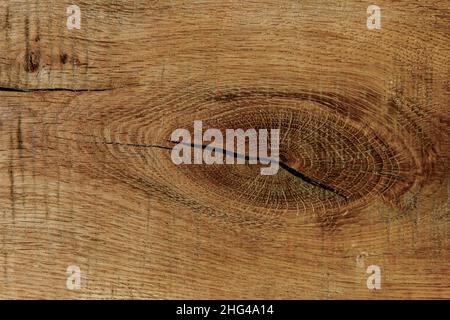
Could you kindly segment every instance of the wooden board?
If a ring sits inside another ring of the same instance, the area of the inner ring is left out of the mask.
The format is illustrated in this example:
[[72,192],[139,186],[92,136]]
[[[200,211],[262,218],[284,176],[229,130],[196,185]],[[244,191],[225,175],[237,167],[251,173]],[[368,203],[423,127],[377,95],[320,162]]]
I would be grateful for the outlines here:
[[[376,1],[381,10],[381,29],[369,30],[366,25],[368,1],[174,1],[76,0],[81,10],[81,28],[70,30],[66,27],[68,0],[5,0],[0,2],[0,298],[295,299],[386,299],[450,298],[449,209],[450,176],[449,103],[450,14],[448,1]],[[206,127],[235,128],[265,127],[281,129],[280,153],[285,164],[335,189],[336,193],[305,181],[283,168],[275,176],[261,176],[256,165],[175,165],[171,162],[169,136],[174,129],[192,126],[193,120],[203,120]],[[73,264],[81,269],[81,287],[75,291],[66,288],[67,268]],[[366,284],[370,264],[381,269],[381,290],[370,290]]]

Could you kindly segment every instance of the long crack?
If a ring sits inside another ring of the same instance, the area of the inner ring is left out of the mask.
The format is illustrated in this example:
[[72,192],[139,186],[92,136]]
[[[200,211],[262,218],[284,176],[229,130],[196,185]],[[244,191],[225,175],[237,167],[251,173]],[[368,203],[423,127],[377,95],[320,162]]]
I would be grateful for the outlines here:
[[42,88],[26,89],[20,88],[4,87],[0,87],[0,92],[16,92],[20,93],[37,92],[98,92],[111,91],[116,89],[120,89],[122,87],[108,88],[86,89],[63,88]]
[[205,149],[210,148],[214,148],[216,152],[222,152],[222,154],[231,156],[235,158],[245,159],[246,161],[258,159],[278,162],[279,166],[286,171],[296,177],[307,183],[331,192],[347,200],[348,200],[348,196],[336,189],[313,178],[306,175],[298,170],[291,167],[285,162],[278,160],[263,158],[257,158],[251,157],[247,155],[241,155],[236,152],[216,147],[212,147],[208,145],[202,145],[191,143],[175,142],[169,140],[169,142],[174,143],[179,143],[183,144],[188,145],[193,148],[200,148]]
[[[298,170],[291,167],[286,163],[280,160],[278,161],[273,159],[261,158],[256,158],[261,160],[276,161],[282,169],[305,182],[311,185],[318,187],[322,189],[333,193],[340,197],[348,200],[348,196],[344,194],[340,191],[311,177],[310,177],[303,173]],[[220,152],[224,155],[228,155],[234,157],[235,159],[239,158],[247,161],[256,159],[247,155],[242,155],[236,152],[217,147],[213,147],[208,145],[203,145],[192,143],[174,142],[176,141],[167,140],[168,142],[176,144],[180,143],[189,146],[193,148],[211,149],[215,149],[215,152]],[[82,142],[96,144],[113,145],[129,147],[140,148],[155,148],[167,150],[171,150],[174,148],[168,146],[153,144],[145,144],[123,143],[118,142],[114,141],[108,141],[84,141]],[[76,141],[77,140],[66,138],[56,137],[60,139]]]

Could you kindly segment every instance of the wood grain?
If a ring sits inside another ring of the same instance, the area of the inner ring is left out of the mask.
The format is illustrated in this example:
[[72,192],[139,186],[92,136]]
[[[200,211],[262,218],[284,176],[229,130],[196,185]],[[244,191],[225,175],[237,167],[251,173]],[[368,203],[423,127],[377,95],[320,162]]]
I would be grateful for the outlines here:
[[[66,29],[66,7],[73,2],[50,0],[8,0],[0,4],[0,298],[30,298],[265,299],[389,299],[450,298],[449,224],[450,154],[449,82],[450,32],[448,1],[376,1],[382,13],[382,30],[367,30],[367,2],[363,1],[190,1],[76,1],[82,12],[81,30]],[[261,176],[257,165],[174,165],[170,158],[170,133],[176,128],[191,127],[194,120],[204,120],[204,128],[281,128],[280,154],[284,165],[276,176]],[[368,290],[366,267],[379,264],[382,274],[382,290]],[[75,264],[81,268],[81,290],[66,289],[66,267]],[[312,184],[294,174],[296,170],[320,183]]]

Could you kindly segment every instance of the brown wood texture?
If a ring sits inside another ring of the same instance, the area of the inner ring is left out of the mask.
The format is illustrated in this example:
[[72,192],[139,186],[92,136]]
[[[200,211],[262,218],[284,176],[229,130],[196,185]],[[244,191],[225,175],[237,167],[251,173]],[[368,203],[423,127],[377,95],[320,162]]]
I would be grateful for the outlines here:
[[[0,7],[0,298],[31,298],[266,299],[380,299],[450,298],[449,209],[450,176],[449,165],[450,18],[449,1],[375,1],[381,9],[381,30],[367,30],[367,1],[266,1],[115,1],[3,0]],[[191,126],[194,120],[203,120],[206,128],[281,128],[280,153],[285,164],[339,191],[335,193],[303,180],[282,167],[276,176],[261,176],[257,165],[174,165],[171,161],[168,140],[173,129]],[[68,30],[66,7],[74,3],[81,7],[81,29]],[[369,290],[366,285],[368,265],[381,266],[381,290]],[[66,289],[67,266],[78,265],[81,270],[81,289]]]

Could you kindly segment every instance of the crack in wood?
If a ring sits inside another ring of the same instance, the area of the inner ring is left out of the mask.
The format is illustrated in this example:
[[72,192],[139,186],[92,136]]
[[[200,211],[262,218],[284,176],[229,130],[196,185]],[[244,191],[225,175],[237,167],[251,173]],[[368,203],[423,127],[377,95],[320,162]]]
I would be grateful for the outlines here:
[[[278,162],[279,166],[287,172],[294,176],[311,185],[313,185],[322,189],[333,193],[340,197],[344,198],[347,201],[349,197],[338,190],[313,178],[308,176],[305,174],[294,168],[289,166],[286,162],[280,160],[278,161],[271,159],[267,159],[259,157],[259,159],[265,160],[274,161]],[[213,148],[224,155],[229,155],[235,158],[245,159],[247,161],[255,159],[247,155],[242,155],[236,152],[217,147],[212,147],[208,145],[201,145],[193,143],[189,143],[177,142],[169,140],[169,142],[174,143],[178,143],[182,144],[187,145],[193,148],[203,148],[201,149]]]
[[[315,186],[322,189],[333,193],[338,196],[348,201],[349,197],[340,191],[333,187],[308,176],[297,169],[293,168],[283,161],[278,161],[259,157],[259,159],[265,160],[274,161],[278,162],[279,166],[287,172],[292,175],[311,185]],[[142,148],[155,148],[167,150],[172,150],[174,147],[162,146],[164,145],[150,144],[124,143],[113,141],[83,141],[83,143],[101,144],[108,145],[113,145],[129,147]],[[220,152],[224,155],[228,155],[234,157],[235,159],[239,158],[248,161],[254,159],[254,158],[247,155],[242,155],[236,152],[227,150],[222,148],[214,147],[216,151]],[[167,140],[168,142],[173,143],[178,143],[183,144],[189,146],[193,148],[203,148],[201,149],[214,148],[208,145],[201,145],[193,143],[175,142],[176,141]],[[65,138],[59,137],[57,137],[63,139]]]
[[0,92],[16,92],[20,93],[35,92],[65,92],[63,91],[72,92],[97,92],[110,91],[123,88],[123,87],[104,88],[92,89],[85,89],[63,88],[45,88],[25,89],[21,88],[5,87],[0,87]]

